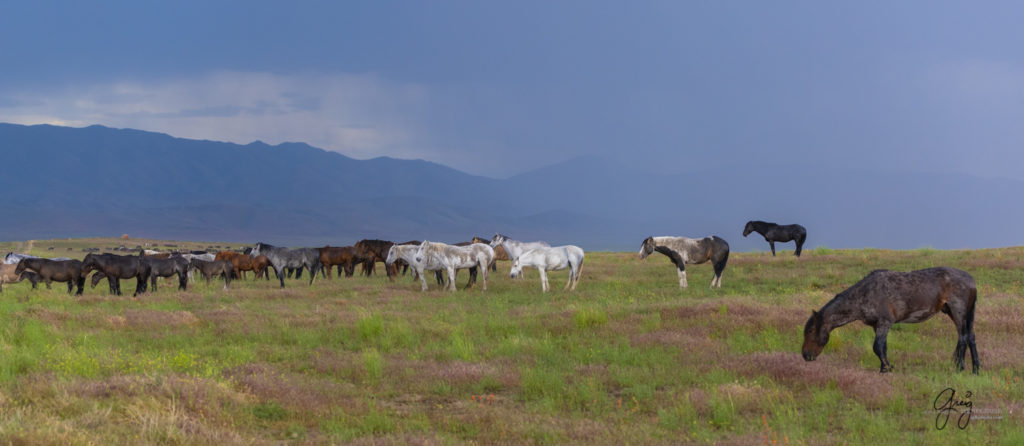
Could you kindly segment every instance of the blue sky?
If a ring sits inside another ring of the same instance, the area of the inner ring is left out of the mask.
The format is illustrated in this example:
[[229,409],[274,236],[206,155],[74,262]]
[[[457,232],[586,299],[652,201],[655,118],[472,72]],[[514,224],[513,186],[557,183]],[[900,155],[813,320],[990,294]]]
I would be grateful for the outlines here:
[[579,156],[596,155],[642,169],[673,173],[742,162],[774,169],[836,167],[943,172],[1024,179],[1024,58],[1020,3],[886,2],[621,2],[587,1],[169,2],[16,2],[5,5],[0,23],[0,122],[130,127],[186,137],[246,143],[300,141],[358,158],[381,156],[428,159],[474,173],[498,178]]

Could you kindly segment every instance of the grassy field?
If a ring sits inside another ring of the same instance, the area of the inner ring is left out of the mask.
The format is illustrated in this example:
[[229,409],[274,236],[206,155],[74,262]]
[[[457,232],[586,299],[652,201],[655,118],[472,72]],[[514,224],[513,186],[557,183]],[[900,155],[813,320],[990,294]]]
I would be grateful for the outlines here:
[[[507,278],[508,263],[502,261],[487,290],[419,292],[419,283],[403,276],[391,284],[383,277],[324,280],[309,286],[292,279],[284,291],[272,282],[237,281],[230,290],[199,284],[184,293],[167,286],[139,298],[107,296],[105,283],[77,298],[55,289],[32,291],[26,282],[5,287],[0,303],[0,442],[19,444],[118,444],[381,443],[636,444],[669,443],[767,444],[1024,444],[1024,248],[965,251],[830,250],[818,247],[797,261],[789,251],[773,259],[769,253],[733,253],[720,290],[709,290],[711,265],[689,268],[689,289],[679,290],[674,266],[660,254],[639,262],[634,253],[589,253],[577,292],[561,292],[568,273],[552,272],[553,293],[543,294],[535,270],[522,282]],[[856,323],[836,330],[818,361],[807,363],[799,356],[803,324],[812,311],[875,268],[906,270],[940,265],[956,266],[973,274],[980,288],[975,328],[983,366],[981,376],[955,372],[952,355],[956,340],[954,324],[941,314],[921,324],[897,325],[889,334],[889,356],[896,373],[879,375],[871,328]],[[973,418],[966,428],[935,429],[934,399],[947,387],[972,394]],[[81,246],[118,246],[114,240],[34,241],[33,254],[82,256]],[[29,244],[7,243],[0,248],[23,249]]]

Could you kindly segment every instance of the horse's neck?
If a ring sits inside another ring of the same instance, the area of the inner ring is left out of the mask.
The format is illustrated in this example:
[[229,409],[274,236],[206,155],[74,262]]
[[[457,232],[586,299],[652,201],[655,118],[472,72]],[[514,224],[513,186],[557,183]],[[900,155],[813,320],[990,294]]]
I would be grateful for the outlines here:
[[821,313],[824,322],[830,331],[834,329],[858,320],[862,319],[857,300],[844,295],[842,298],[838,297],[829,302],[826,306],[822,308]]

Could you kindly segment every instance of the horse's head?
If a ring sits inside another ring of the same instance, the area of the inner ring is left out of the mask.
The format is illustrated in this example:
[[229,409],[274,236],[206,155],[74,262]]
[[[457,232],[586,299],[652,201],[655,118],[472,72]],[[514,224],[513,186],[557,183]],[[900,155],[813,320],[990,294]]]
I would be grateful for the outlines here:
[[507,240],[507,237],[501,234],[495,234],[495,235],[490,242],[490,247],[495,247],[500,245]]
[[87,274],[92,271],[99,268],[98,256],[90,253],[85,256],[82,262],[82,269],[83,275]]
[[807,361],[813,361],[821,352],[828,341],[829,337],[829,330],[825,328],[822,314],[816,311],[813,311],[805,326],[804,335],[804,341],[802,349],[802,356]]
[[101,273],[97,273],[92,276],[90,284],[91,288],[95,288],[103,278],[104,277]]
[[643,242],[640,250],[638,254],[639,259],[642,260],[654,252],[656,247],[655,242],[653,237],[647,237]]
[[261,251],[264,246],[263,242],[258,242],[251,250],[248,254],[253,257],[260,255]]
[[754,225],[754,221],[748,221],[745,226],[744,230],[743,231],[743,236],[745,237],[755,230]]
[[387,257],[385,261],[386,265],[389,266],[393,264],[397,259],[398,257],[396,251],[396,247],[400,245],[393,245],[393,246],[389,248]]
[[16,275],[20,276],[25,270],[27,265],[26,264],[26,260],[28,259],[22,259],[22,260],[18,262],[16,267],[15,270],[15,275]]
[[419,249],[417,250],[414,258],[417,263],[422,263],[425,257],[425,251],[430,249],[431,243],[428,241],[423,241],[420,245]]
[[513,259],[512,267],[510,271],[510,277],[515,278],[522,273],[522,265],[519,257]]

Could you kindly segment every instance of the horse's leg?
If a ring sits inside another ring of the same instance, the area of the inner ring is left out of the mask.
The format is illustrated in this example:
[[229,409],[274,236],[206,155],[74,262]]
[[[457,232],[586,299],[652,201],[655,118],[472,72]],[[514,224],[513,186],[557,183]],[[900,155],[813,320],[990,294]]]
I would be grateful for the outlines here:
[[311,263],[307,266],[310,270],[310,278],[309,285],[312,285],[315,279],[318,272],[319,272],[320,265],[317,261],[317,263]]
[[687,288],[688,286],[686,275],[685,267],[680,267],[677,271],[679,279],[679,286],[682,288]]
[[457,290],[455,283],[456,277],[456,271],[454,266],[447,266],[446,268],[448,276],[448,289],[453,292]]
[[275,273],[278,277],[280,281],[280,285],[283,289],[285,286],[284,278],[286,273],[284,268],[279,269],[275,264],[274,269]]
[[574,269],[571,263],[569,265],[569,278],[564,288],[563,286],[563,291],[568,291],[574,279]]
[[419,279],[421,283],[421,291],[425,291],[427,290],[427,286],[425,276],[425,270],[421,269],[418,269],[414,267],[415,274],[416,273],[419,277]]
[[582,266],[583,268],[584,259],[580,258],[579,262],[576,266],[576,271],[574,281],[571,290],[575,291],[582,273]]
[[872,349],[881,362],[880,373],[892,372],[893,368],[892,367],[887,359],[887,333],[891,324],[887,322],[880,321],[876,324],[875,331],[875,338]]
[[802,234],[797,238],[796,243],[796,245],[795,256],[799,258],[802,252],[802,246],[803,246],[806,239],[806,234]]
[[85,281],[86,279],[84,275],[83,276],[78,278],[77,281],[77,290],[76,295],[82,295],[84,291],[84,287]]
[[543,267],[538,267],[538,270],[541,278],[542,284],[542,291],[545,292],[549,291],[549,284],[547,276],[546,271]]
[[773,241],[769,241],[771,250],[773,257],[776,255],[775,244],[775,242]]
[[45,281],[46,289],[49,290],[51,289],[51,278],[46,278]]
[[157,292],[157,282],[158,276],[155,274],[151,274],[151,282],[152,290],[153,292]]
[[67,285],[68,290],[68,294],[72,294],[74,286],[74,282],[75,282],[74,278],[69,278],[68,283],[68,287]]
[[483,263],[480,263],[479,267],[481,272],[482,278],[482,290],[486,292],[487,288],[488,265]]

